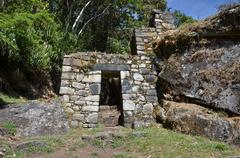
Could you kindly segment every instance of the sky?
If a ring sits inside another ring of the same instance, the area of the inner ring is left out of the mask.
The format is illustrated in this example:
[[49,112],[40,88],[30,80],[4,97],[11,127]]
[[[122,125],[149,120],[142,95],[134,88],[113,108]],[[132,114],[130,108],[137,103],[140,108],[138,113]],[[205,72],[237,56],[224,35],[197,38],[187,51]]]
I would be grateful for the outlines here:
[[175,10],[179,10],[186,14],[186,15],[191,16],[195,19],[204,19],[209,16],[214,15],[217,11],[218,6],[225,3],[238,2],[240,2],[240,0],[167,0],[168,4],[168,7],[171,8],[171,11]]

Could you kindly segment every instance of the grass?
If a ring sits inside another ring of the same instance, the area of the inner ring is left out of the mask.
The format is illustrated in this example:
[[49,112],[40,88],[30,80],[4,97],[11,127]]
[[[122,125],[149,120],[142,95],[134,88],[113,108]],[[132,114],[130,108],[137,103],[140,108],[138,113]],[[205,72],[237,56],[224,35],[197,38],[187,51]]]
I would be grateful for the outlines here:
[[140,152],[147,157],[151,155],[152,158],[158,157],[169,158],[175,157],[182,158],[189,158],[196,157],[200,158],[213,157],[224,157],[240,155],[240,149],[238,149],[229,145],[215,141],[211,141],[205,138],[196,136],[192,136],[181,134],[161,128],[152,127],[154,128],[143,129],[146,133],[146,137],[141,137],[141,138],[130,136],[124,146],[129,149],[129,152]]
[[[206,138],[197,136],[191,136],[174,132],[163,128],[153,127],[149,128],[143,129],[138,130],[146,133],[144,137],[137,137],[129,133],[126,137],[113,139],[109,142],[101,140],[95,140],[90,143],[86,143],[81,140],[81,134],[94,134],[93,130],[85,129],[77,129],[71,130],[68,134],[61,136],[49,136],[29,138],[24,140],[43,140],[47,142],[47,146],[39,148],[35,148],[29,147],[29,149],[25,151],[17,151],[12,149],[7,142],[0,141],[0,148],[4,147],[7,150],[5,158],[13,156],[15,154],[17,158],[26,158],[30,155],[36,153],[48,154],[60,149],[64,148],[68,150],[69,154],[73,153],[77,151],[77,149],[83,148],[87,146],[92,146],[103,149],[110,148],[114,149],[121,148],[121,152],[114,155],[113,158],[123,158],[144,157],[159,158],[157,157],[166,158],[172,158],[176,157],[181,158],[204,158],[208,157],[221,158],[233,156],[240,156],[240,149],[236,147],[223,143],[215,141],[212,141]],[[97,157],[98,155],[97,151],[92,151],[91,157]]]
[[17,130],[17,128],[15,124],[11,122],[7,122],[3,124],[3,129],[4,127],[7,131],[8,135],[10,135],[14,136],[16,134]]
[[0,105],[10,104],[17,103],[21,103],[25,102],[25,99],[20,97],[16,97],[5,94],[1,92],[0,93]]

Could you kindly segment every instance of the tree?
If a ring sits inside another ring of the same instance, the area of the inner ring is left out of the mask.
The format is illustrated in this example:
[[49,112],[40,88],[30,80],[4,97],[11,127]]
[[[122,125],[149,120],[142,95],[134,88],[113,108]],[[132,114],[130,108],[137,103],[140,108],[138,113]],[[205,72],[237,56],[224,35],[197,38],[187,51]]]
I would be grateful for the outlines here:
[[176,24],[178,27],[184,24],[193,23],[195,21],[197,20],[195,20],[190,16],[185,15],[185,14],[178,10],[175,10],[173,13],[176,19]]

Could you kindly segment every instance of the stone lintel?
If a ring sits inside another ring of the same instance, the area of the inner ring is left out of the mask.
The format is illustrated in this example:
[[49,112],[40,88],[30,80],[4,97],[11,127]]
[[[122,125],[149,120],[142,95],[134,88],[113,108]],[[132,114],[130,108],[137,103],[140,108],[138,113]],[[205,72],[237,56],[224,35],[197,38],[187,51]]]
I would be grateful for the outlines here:
[[130,66],[126,65],[122,65],[110,64],[96,64],[92,66],[91,69],[94,70],[109,71],[130,71]]

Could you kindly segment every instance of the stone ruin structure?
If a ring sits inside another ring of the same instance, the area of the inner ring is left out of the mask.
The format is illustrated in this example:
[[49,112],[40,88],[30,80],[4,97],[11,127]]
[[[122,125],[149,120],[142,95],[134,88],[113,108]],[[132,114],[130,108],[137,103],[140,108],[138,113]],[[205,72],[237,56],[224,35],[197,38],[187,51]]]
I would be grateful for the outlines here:
[[149,26],[135,29],[133,34],[133,38],[131,43],[132,55],[109,54],[97,52],[82,52],[65,56],[63,62],[60,93],[69,119],[70,126],[75,127],[95,127],[99,123],[103,124],[106,126],[114,126],[121,125],[127,127],[132,127],[136,128],[149,126],[150,124],[155,122],[154,113],[154,107],[158,105],[158,100],[156,88],[157,74],[154,63],[155,57],[152,50],[151,42],[159,36],[164,31],[174,29],[173,18],[169,13],[163,13],[157,10],[154,10]]

